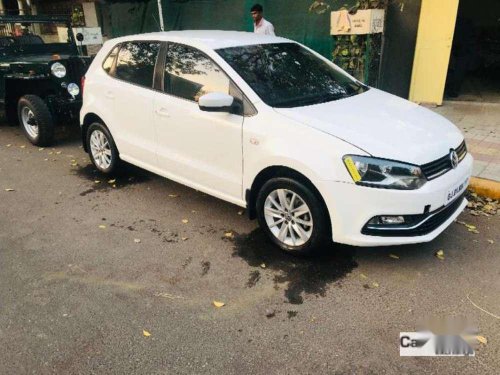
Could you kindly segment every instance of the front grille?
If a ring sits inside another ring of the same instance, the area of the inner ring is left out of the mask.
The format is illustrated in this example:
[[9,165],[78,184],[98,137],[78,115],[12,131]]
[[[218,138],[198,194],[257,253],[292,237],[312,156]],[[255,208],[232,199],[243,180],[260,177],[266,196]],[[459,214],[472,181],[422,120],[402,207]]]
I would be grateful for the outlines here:
[[[425,164],[421,166],[422,171],[428,180],[434,179],[444,174],[452,169],[451,161],[449,154],[448,154],[432,162]],[[457,153],[460,163],[466,155],[467,151],[465,140],[455,149]]]
[[450,218],[459,208],[465,198],[465,194],[463,194],[450,204],[442,207],[430,213],[418,215],[405,215],[405,221],[412,223],[411,226],[402,226],[400,225],[391,227],[388,225],[374,225],[366,224],[362,230],[362,234],[375,236],[390,237],[405,237],[420,236],[428,234],[435,230]]

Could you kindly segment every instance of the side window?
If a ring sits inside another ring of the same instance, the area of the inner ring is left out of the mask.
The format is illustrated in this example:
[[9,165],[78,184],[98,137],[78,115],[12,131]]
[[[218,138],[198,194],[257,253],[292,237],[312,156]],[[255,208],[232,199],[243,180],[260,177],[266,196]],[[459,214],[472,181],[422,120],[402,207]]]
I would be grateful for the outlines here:
[[115,77],[132,83],[146,87],[152,87],[153,83],[154,69],[160,46],[160,43],[156,42],[126,42],[121,45],[118,55],[115,72]]
[[178,97],[197,102],[200,97],[207,93],[214,92],[229,93],[230,81],[224,72],[208,57],[200,51],[194,48],[180,44],[170,43],[168,49],[165,68],[164,81],[164,90],[168,93]]
[[118,44],[117,46],[115,46],[107,57],[104,61],[102,66],[104,70],[105,71],[109,74],[117,54],[118,54],[119,46]]

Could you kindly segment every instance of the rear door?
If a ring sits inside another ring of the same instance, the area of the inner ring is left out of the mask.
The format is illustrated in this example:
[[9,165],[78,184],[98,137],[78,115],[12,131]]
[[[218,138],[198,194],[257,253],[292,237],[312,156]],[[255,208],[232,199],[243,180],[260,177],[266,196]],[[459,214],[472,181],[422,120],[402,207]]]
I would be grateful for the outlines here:
[[115,83],[107,88],[103,96],[113,104],[114,112],[112,118],[112,134],[122,157],[126,160],[145,168],[157,166],[155,150],[156,140],[155,128],[153,122],[153,109],[154,97],[153,84],[155,67],[160,48],[161,42],[149,41],[122,42],[116,61],[113,74]]

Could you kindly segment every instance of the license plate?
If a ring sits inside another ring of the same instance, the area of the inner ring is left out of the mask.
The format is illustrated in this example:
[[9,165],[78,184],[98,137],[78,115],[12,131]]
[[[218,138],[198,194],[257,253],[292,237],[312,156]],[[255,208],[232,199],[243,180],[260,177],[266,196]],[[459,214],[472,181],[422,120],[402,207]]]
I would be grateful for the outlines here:
[[467,178],[467,179],[449,190],[446,194],[445,199],[445,205],[449,204],[452,201],[463,193],[467,187],[468,186],[469,178]]

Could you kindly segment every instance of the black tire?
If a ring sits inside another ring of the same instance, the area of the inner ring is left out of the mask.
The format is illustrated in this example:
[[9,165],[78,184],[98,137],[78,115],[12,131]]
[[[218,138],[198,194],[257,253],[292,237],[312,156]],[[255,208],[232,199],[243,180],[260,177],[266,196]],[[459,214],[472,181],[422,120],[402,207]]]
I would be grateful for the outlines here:
[[[256,203],[257,217],[260,226],[274,244],[286,252],[295,255],[303,256],[312,254],[322,246],[332,243],[329,216],[323,202],[312,189],[305,184],[289,177],[277,177],[269,180],[263,185],[258,194]],[[295,193],[306,203],[309,208],[313,223],[312,232],[308,240],[303,244],[296,246],[289,245],[281,241],[273,234],[266,221],[264,210],[266,200],[269,194],[278,189],[285,189]]]
[[[43,99],[35,95],[27,95],[19,98],[17,109],[18,121],[27,139],[33,144],[37,146],[47,146],[51,145],[54,139],[54,123],[52,115],[47,105],[43,100]],[[34,116],[34,120],[38,128],[38,135],[30,134],[23,121],[23,112],[25,108],[29,109]]]
[[[101,172],[106,174],[110,174],[114,172],[119,168],[120,162],[119,153],[116,146],[111,134],[105,125],[95,122],[97,123],[93,123],[88,127],[86,137],[86,144],[89,155],[92,162],[95,167]],[[109,144],[109,149],[111,152],[111,160],[109,166],[105,168],[97,161],[92,149],[91,144],[91,137],[93,133],[99,131],[104,135],[106,140]]]

